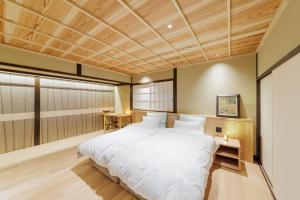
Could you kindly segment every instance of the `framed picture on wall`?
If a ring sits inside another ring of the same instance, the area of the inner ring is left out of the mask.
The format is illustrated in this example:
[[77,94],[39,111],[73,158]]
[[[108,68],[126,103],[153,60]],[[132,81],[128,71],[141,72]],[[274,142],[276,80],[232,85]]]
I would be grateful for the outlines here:
[[239,118],[240,116],[240,96],[239,94],[235,94],[233,95],[217,95],[216,104],[217,104],[216,107],[217,107],[216,112],[218,117],[226,117]]

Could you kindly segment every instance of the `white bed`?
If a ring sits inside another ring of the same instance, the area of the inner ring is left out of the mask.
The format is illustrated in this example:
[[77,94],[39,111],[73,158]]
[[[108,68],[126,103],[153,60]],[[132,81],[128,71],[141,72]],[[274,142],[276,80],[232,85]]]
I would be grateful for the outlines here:
[[210,168],[212,164],[213,156],[218,147],[216,141],[210,136],[206,135],[202,132],[185,129],[155,128],[147,128],[137,124],[124,128],[113,133],[107,134],[90,140],[82,144],[79,149],[82,154],[87,155],[99,165],[108,169],[110,174],[119,178],[123,182],[136,194],[145,199],[162,200],[170,199],[174,200],[203,199]]

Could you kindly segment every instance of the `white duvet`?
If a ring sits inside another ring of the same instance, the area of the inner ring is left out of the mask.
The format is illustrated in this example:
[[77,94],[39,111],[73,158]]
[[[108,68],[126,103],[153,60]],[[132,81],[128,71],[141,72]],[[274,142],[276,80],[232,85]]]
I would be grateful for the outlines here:
[[117,176],[129,187],[136,193],[147,199],[160,200],[176,200],[203,199],[210,168],[212,163],[213,155],[217,148],[217,144],[213,138],[198,131],[194,131],[182,129],[169,129],[161,128],[149,130],[141,127],[128,127],[125,132],[130,128],[134,130],[124,136],[119,132],[108,135],[102,139],[103,135],[80,146],[80,151],[89,156],[102,166],[107,167],[113,176]]

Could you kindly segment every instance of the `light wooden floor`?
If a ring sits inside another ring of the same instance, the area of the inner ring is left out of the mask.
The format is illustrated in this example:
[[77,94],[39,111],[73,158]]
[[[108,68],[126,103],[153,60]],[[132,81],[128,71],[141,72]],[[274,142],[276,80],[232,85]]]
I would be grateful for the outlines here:
[[[116,184],[106,177],[96,169],[91,166],[86,158],[76,159],[76,148],[63,150],[60,152],[55,152],[51,154],[18,164],[17,166],[0,170],[0,199],[21,200],[51,200],[61,199],[66,200],[78,199],[83,200],[92,200],[96,199],[113,200],[123,200],[136,199],[135,197],[120,186]],[[208,183],[205,199],[212,200],[273,200],[272,196],[257,164],[246,163],[244,167],[245,170],[241,173],[230,171],[214,166],[212,168]]]

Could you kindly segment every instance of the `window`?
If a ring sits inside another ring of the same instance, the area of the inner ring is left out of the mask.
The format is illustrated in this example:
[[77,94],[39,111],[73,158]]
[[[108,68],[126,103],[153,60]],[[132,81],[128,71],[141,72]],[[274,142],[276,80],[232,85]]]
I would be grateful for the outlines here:
[[103,122],[101,113],[104,111],[114,111],[115,107],[115,103],[114,86],[76,81],[48,78],[42,78],[17,74],[1,72],[0,75],[0,154],[34,146],[35,130],[35,112],[34,108],[35,96],[35,91],[38,87],[35,84],[35,79],[40,79],[40,131],[39,133],[40,139],[39,143],[42,144],[66,138],[84,134],[104,129],[103,128]]
[[173,110],[173,81],[163,81],[165,82],[151,83],[147,84],[135,85],[133,87],[133,109],[145,110],[164,111],[168,111],[172,112]]

